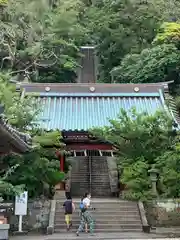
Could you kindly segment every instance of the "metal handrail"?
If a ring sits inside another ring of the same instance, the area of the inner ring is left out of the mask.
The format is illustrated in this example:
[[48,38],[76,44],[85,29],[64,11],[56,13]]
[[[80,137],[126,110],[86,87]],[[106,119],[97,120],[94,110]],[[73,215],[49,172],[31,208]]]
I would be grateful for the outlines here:
[[88,157],[89,167],[89,191],[91,194],[92,186],[92,156],[90,156]]

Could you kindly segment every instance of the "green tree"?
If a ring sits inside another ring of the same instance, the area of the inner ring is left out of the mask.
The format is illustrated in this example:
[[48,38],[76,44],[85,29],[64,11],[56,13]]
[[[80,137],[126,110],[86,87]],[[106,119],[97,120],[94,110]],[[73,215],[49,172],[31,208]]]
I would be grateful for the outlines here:
[[40,109],[36,109],[36,104],[33,104],[33,99],[29,98],[21,98],[19,92],[16,92],[15,87],[9,83],[9,79],[7,75],[1,75],[0,80],[0,101],[4,108],[4,113],[8,120],[19,130],[29,133],[33,138],[33,147],[30,152],[20,156],[20,155],[13,154],[5,156],[1,156],[0,161],[1,170],[0,171],[0,188],[1,196],[13,195],[23,187],[29,191],[29,196],[32,197],[38,196],[41,194],[52,196],[54,187],[58,182],[63,180],[64,174],[59,171],[59,161],[56,155],[56,150],[64,151],[64,146],[60,132],[56,131],[47,133],[41,129],[38,129],[38,125],[33,124],[35,121]]
[[175,198],[179,198],[180,196],[180,141],[179,137],[175,140],[177,141],[172,148],[168,151],[167,151],[156,159],[156,168],[158,168],[160,177],[159,179],[160,189],[162,196],[166,198],[170,198],[174,197]]
[[19,166],[17,165],[14,166],[8,169],[9,170],[5,173],[7,174],[2,175],[2,171],[3,171],[1,168],[0,175],[0,202],[3,201],[3,196],[6,195],[15,195],[20,193],[21,192],[22,192],[24,186],[20,185],[19,186],[17,185],[13,185],[7,181],[7,179],[9,176],[9,175],[13,174],[14,170]]
[[141,199],[142,201],[146,201],[147,199],[151,199],[152,194],[151,191],[151,182],[149,177],[148,174],[149,165],[146,160],[142,157],[140,158],[134,159],[133,163],[126,165],[123,170],[121,177],[121,182],[125,184],[126,188],[125,195],[123,196],[127,199],[132,200],[137,200]]
[[116,120],[110,120],[110,125],[102,128],[93,129],[93,134],[98,137],[106,140],[111,143],[117,148],[118,154],[122,157],[128,158],[130,161],[137,158],[143,156],[149,164],[154,164],[154,160],[171,145],[173,138],[173,134],[171,137],[172,127],[172,119],[168,117],[166,113],[161,112],[157,112],[153,115],[149,115],[145,112],[137,113],[135,109],[131,109],[133,110],[126,112],[125,110],[121,110],[120,114],[118,115]]
[[126,55],[122,61],[120,66],[113,69],[111,73],[113,75],[116,82],[130,83],[147,83],[162,82],[174,80],[176,83],[180,83],[179,71],[180,69],[180,53],[176,46],[172,44],[161,44],[163,45],[158,45],[151,48],[145,49],[139,54],[132,54]]
[[176,22],[167,22],[163,23],[159,30],[159,31],[156,37],[153,42],[153,44],[157,45],[164,44],[174,44],[179,50],[180,48],[180,23]]
[[27,130],[27,128],[34,126],[33,120],[34,121],[35,121],[37,116],[40,111],[40,110],[37,105],[38,104],[33,101],[33,99],[29,97],[21,99],[19,92],[16,91],[16,86],[12,84],[9,83],[11,77],[7,74],[0,74],[0,102],[1,104],[4,108],[4,114],[7,119],[11,125],[18,128],[18,130],[23,131]]
[[17,167],[13,174],[9,175],[6,180],[9,183],[13,185],[19,185],[24,187],[28,192],[29,197],[32,198],[37,196],[44,195],[52,198],[54,191],[54,186],[58,183],[63,180],[65,176],[63,172],[60,172],[59,167],[59,160],[56,155],[57,148],[63,150],[63,145],[61,142],[61,136],[59,132],[51,132],[47,133],[45,132],[40,135],[33,138],[33,142],[37,145],[35,149],[30,152],[25,154],[21,156],[15,155],[11,155],[3,157],[1,160],[4,167],[4,172],[6,172],[6,168],[13,167],[11,166],[17,165]]
[[132,199],[140,199],[144,200],[151,197],[150,191],[151,187],[148,174],[148,170],[157,162],[157,158],[162,156],[166,152],[170,150],[174,142],[175,133],[172,127],[172,119],[168,117],[166,113],[161,112],[157,112],[153,115],[149,115],[146,113],[138,113],[133,109],[129,112],[122,110],[116,120],[110,120],[110,125],[103,128],[99,128],[91,130],[92,134],[98,138],[102,139],[107,141],[113,145],[117,152],[117,162],[119,165],[120,170],[121,182],[126,185],[125,198]]
[[157,0],[142,1],[136,0],[127,0],[115,1],[105,0],[103,1],[92,1],[92,4],[85,9],[84,14],[81,20],[84,27],[85,26],[88,32],[89,38],[85,38],[85,40],[97,46],[97,50],[99,58],[99,70],[100,80],[103,81],[110,82],[112,78],[110,73],[113,68],[120,65],[121,61],[126,54],[140,53],[145,48],[150,47],[152,41],[156,35],[157,30],[164,21],[174,20],[173,18],[179,19],[179,14],[178,9],[180,9],[180,5],[178,1],[164,0],[157,1]]
[[26,78],[31,81],[54,82],[73,82],[76,76],[75,70],[77,66],[76,59],[78,56],[78,48],[75,43],[75,40],[82,34],[81,29],[77,22],[77,10],[74,5],[67,8],[67,2],[57,1],[54,7],[45,0],[35,1],[31,1],[27,0],[23,1],[16,1],[8,0],[8,3],[2,7],[2,13],[0,19],[1,36],[0,49],[0,65],[2,70],[9,71],[17,80],[21,81]]

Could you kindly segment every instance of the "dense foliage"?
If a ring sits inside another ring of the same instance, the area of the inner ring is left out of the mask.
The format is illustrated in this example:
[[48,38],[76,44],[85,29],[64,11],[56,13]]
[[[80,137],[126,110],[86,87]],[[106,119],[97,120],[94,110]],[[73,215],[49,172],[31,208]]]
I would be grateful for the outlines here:
[[45,82],[70,82],[74,81],[75,73],[75,69],[77,64],[75,60],[78,54],[78,49],[75,43],[75,38],[79,36],[79,29],[77,23],[77,18],[75,9],[71,8],[69,9],[65,3],[60,3],[56,6],[45,0],[36,1],[24,0],[26,1],[18,0],[19,1],[8,0],[7,4],[0,6],[1,13],[0,20],[0,34],[1,38],[0,47],[0,54],[1,70],[9,71],[15,79],[21,81],[25,79],[27,80]]
[[30,98],[21,99],[20,95],[12,85],[8,83],[8,76],[1,75],[0,82],[0,88],[1,92],[0,97],[0,101],[4,108],[4,113],[11,124],[19,130],[29,133],[32,137],[33,142],[32,144],[33,148],[30,152],[22,155],[13,154],[0,157],[0,197],[6,197],[9,195],[13,196],[16,193],[21,189],[26,189],[29,193],[29,197],[35,197],[42,194],[51,197],[53,196],[54,186],[65,178],[64,173],[59,171],[59,161],[56,155],[56,150],[64,151],[64,144],[62,144],[62,138],[59,131],[51,132],[45,132],[41,129],[38,129],[38,125],[35,125],[35,121],[38,113],[40,111]]
[[13,173],[6,177],[6,181],[12,184],[12,185],[16,185],[21,186],[28,190],[28,194],[30,198],[42,195],[52,197],[54,193],[54,186],[60,181],[64,180],[65,174],[59,171],[59,160],[56,155],[57,149],[63,149],[63,146],[61,142],[61,137],[59,132],[51,132],[49,133],[43,133],[39,136],[34,137],[34,142],[32,143],[38,145],[35,149],[25,154],[20,156],[14,154],[3,157],[0,161],[3,166],[4,173],[8,169],[14,167],[12,166],[17,166]]
[[180,65],[180,53],[175,45],[169,44],[161,44],[163,45],[158,45],[151,48],[144,49],[140,54],[131,54],[127,55],[122,61],[120,67],[115,68],[112,72],[115,80],[125,83],[130,83],[128,82],[137,83],[147,83],[162,82],[174,80],[180,83],[179,75]]
[[[50,190],[57,180],[64,176],[57,173],[58,163],[55,154],[57,148],[63,149],[62,145],[51,144],[62,138],[58,132],[46,134],[38,129],[35,123],[36,117],[39,110],[35,104],[30,98],[20,99],[13,86],[9,85],[9,81],[54,82],[75,82],[79,55],[79,49],[81,45],[92,45],[96,46],[99,63],[99,81],[104,82],[142,83],[174,80],[176,84],[180,84],[180,46],[179,37],[180,4],[179,0],[141,0],[91,0],[51,0],[16,0],[0,0],[0,101],[4,108],[4,113],[10,123],[21,131],[30,132],[38,146],[31,152],[21,157],[13,155],[0,159],[0,163],[5,165],[0,174],[0,192],[5,190],[12,194],[17,190],[13,185],[25,186],[29,191],[31,197],[45,192],[49,194]],[[174,174],[171,165],[171,160],[178,170],[178,161],[174,161],[179,153],[178,143],[174,144],[171,127],[171,120],[167,120],[165,115],[158,113],[153,116],[142,115],[132,112],[136,120],[132,122],[126,112],[122,112],[118,121],[111,121],[111,126],[97,131],[97,135],[113,143],[119,150],[121,144],[121,151],[118,152],[123,170],[122,177],[128,188],[127,196],[137,198],[146,197],[149,193],[149,185],[147,171],[152,165],[157,163],[158,168],[163,169],[160,181],[161,191],[164,195],[164,186],[169,188],[167,195],[179,196],[178,190],[171,188],[179,176]],[[160,159],[169,159],[165,165],[160,165]],[[175,101],[180,110],[180,101],[178,96]],[[165,175],[170,170],[169,181]],[[135,183],[132,176],[136,176],[137,181]],[[39,181],[39,172],[41,172],[41,181]],[[130,165],[124,167],[125,162]],[[44,150],[50,145],[48,151]],[[124,124],[119,124],[120,119]]]
[[17,127],[20,131],[27,130],[27,127],[32,127],[33,121],[35,121],[38,113],[39,111],[37,104],[27,97],[22,100],[20,97],[19,92],[16,92],[16,88],[14,84],[9,84],[9,80],[10,76],[8,75],[0,74],[0,102],[4,109],[4,114],[8,121],[12,126]]
[[98,129],[93,129],[92,133],[100,139],[106,140],[114,145],[117,151],[117,155],[121,178],[121,182],[126,185],[125,197],[129,199],[146,199],[151,198],[151,184],[148,172],[152,167],[156,166],[159,170],[160,175],[158,187],[159,187],[159,194],[162,194],[167,197],[180,197],[180,190],[178,182],[179,182],[179,166],[179,145],[175,130],[172,129],[173,124],[172,120],[168,118],[166,114],[161,112],[157,112],[151,116],[145,113],[137,113],[133,108],[129,113],[122,110],[117,120],[110,120],[110,126]]
[[174,80],[175,84],[180,84],[180,79],[179,75],[180,67],[180,57],[179,59],[180,51],[180,46],[179,35],[180,23],[164,23],[159,30],[159,33],[157,34],[150,47],[143,49],[140,53],[136,54],[129,54],[124,57],[120,65],[112,70],[111,73],[113,76],[115,81],[123,82],[127,83],[129,82],[138,83],[161,82],[169,81]]
[[[101,82],[120,81],[126,81],[117,76],[113,80],[113,68],[119,68],[124,57],[128,54],[132,55],[134,60],[134,54],[140,54],[139,58],[143,55],[142,51],[146,48],[152,48],[151,44],[154,39],[159,40],[155,44],[162,42],[163,38],[156,35],[160,27],[168,29],[164,37],[169,35],[170,31],[174,37],[178,32],[178,23],[170,26],[170,30],[168,24],[180,20],[180,4],[178,0],[150,0],[146,1],[132,0],[118,0],[114,1],[108,0],[89,1],[81,0],[67,0],[63,1],[59,0],[52,1],[42,0],[38,1],[34,0],[20,0],[16,1],[10,0],[4,0],[0,2],[0,28],[1,32],[0,51],[0,64],[1,70],[10,72],[14,79],[21,81],[26,80],[37,82],[74,82],[76,77],[76,70],[78,65],[79,49],[80,45],[96,45],[99,61],[99,79]],[[163,49],[161,54],[165,59],[165,53]],[[162,81],[157,78],[152,81]],[[127,79],[126,82],[133,81],[132,79]],[[149,81],[146,77],[143,82]],[[153,67],[151,71],[157,71]],[[164,64],[168,62],[164,59]],[[134,69],[134,64],[130,67]]]

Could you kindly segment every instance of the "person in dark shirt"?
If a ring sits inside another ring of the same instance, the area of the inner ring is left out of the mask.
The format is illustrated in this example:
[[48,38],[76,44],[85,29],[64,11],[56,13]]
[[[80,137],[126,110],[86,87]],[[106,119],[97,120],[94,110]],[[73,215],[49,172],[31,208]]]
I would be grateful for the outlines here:
[[65,212],[65,221],[67,226],[67,230],[69,230],[72,225],[72,213],[74,212],[75,208],[75,206],[73,202],[72,203],[72,199],[70,195],[68,197],[67,195],[67,200],[65,201],[63,205]]

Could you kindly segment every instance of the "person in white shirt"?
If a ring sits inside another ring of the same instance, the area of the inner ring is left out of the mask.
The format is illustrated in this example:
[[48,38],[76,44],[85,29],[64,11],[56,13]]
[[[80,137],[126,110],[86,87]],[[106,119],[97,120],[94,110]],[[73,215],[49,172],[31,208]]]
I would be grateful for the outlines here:
[[81,222],[78,229],[76,233],[77,236],[79,236],[79,233],[82,232],[85,226],[85,224],[89,224],[90,230],[90,232],[91,236],[94,232],[94,221],[92,217],[90,212],[89,211],[91,200],[90,202],[91,196],[91,194],[90,193],[86,193],[84,198],[83,201],[84,208],[81,211],[82,216],[81,218]]

